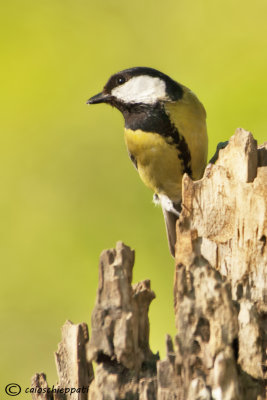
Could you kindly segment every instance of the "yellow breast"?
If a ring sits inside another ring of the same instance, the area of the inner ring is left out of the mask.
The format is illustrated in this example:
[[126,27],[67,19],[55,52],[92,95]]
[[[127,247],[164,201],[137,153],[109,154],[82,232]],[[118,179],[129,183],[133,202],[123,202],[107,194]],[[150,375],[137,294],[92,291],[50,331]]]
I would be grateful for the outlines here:
[[165,194],[172,200],[176,202],[180,201],[181,197],[181,190],[182,168],[181,163],[178,157],[176,148],[172,144],[171,140],[167,141],[164,137],[156,133],[145,132],[141,130],[133,131],[129,129],[125,129],[125,140],[129,153],[135,158],[140,176],[144,183],[157,194]]
[[[181,200],[181,184],[184,168],[184,164],[180,160],[181,155],[176,145],[171,137],[167,138],[159,134],[152,132],[145,132],[139,129],[134,131],[130,129],[125,129],[125,139],[128,150],[131,156],[136,160],[138,171],[143,182],[157,194],[163,194],[169,197],[172,201],[177,202]],[[191,156],[190,167],[192,171],[192,179],[199,179],[202,177],[206,163],[208,145],[208,141],[206,127],[206,114],[203,106],[192,92],[183,86],[184,93],[183,98],[176,102],[167,102],[164,104],[165,110],[171,121],[178,130],[180,136],[183,136],[188,147]]]

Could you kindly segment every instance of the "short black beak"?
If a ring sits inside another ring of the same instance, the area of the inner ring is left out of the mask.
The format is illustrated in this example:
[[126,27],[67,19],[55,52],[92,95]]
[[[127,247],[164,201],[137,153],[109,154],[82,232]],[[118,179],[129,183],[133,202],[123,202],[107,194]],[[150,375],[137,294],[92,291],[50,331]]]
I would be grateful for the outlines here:
[[111,97],[110,95],[106,94],[105,94],[102,92],[90,98],[87,102],[87,104],[95,104],[109,102],[109,101]]

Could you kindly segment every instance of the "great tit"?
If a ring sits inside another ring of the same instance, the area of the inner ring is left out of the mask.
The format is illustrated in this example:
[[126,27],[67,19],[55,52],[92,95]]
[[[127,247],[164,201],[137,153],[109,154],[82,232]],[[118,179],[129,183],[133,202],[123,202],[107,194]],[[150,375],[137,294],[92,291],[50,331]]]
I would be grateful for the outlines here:
[[175,253],[176,233],[176,221],[181,210],[182,188],[182,177],[185,172],[195,181],[202,177],[206,165],[208,142],[206,123],[206,113],[202,104],[191,90],[155,69],[146,67],[135,67],[118,72],[110,77],[102,92],[90,98],[87,103],[91,104],[106,103],[117,108],[123,114],[125,122],[125,140],[129,155],[142,180],[154,193],[154,202],[159,203],[162,208],[165,220],[170,251],[173,257]]

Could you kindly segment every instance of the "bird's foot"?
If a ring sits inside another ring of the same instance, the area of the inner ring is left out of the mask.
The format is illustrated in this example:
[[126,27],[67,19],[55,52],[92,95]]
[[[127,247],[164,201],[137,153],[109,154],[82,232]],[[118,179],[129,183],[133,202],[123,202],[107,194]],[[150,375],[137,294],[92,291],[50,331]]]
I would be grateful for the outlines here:
[[223,149],[228,145],[228,141],[224,142],[219,142],[217,146],[216,151],[212,158],[210,159],[208,164],[215,164],[215,163],[217,160],[219,155],[219,151]]
[[154,193],[153,198],[153,203],[156,205],[160,205],[161,203],[159,197],[156,193]]
[[[180,216],[180,214],[174,206],[174,205],[171,199],[170,199],[165,195],[159,194],[159,195],[154,195],[153,201],[157,204],[161,204],[161,207],[165,210],[172,213],[178,217]],[[156,196],[157,199],[155,200],[155,196]],[[156,201],[158,202],[156,203],[155,201]]]

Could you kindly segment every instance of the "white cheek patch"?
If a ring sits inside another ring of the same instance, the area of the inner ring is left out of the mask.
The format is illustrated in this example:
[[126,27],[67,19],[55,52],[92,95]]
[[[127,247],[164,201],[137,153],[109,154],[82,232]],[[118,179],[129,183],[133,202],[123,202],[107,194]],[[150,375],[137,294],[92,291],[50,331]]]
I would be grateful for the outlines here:
[[112,90],[111,94],[118,99],[123,101],[126,103],[138,103],[153,104],[160,100],[167,99],[166,90],[166,86],[164,81],[159,78],[142,75],[140,76],[134,77],[122,85],[117,87]]

